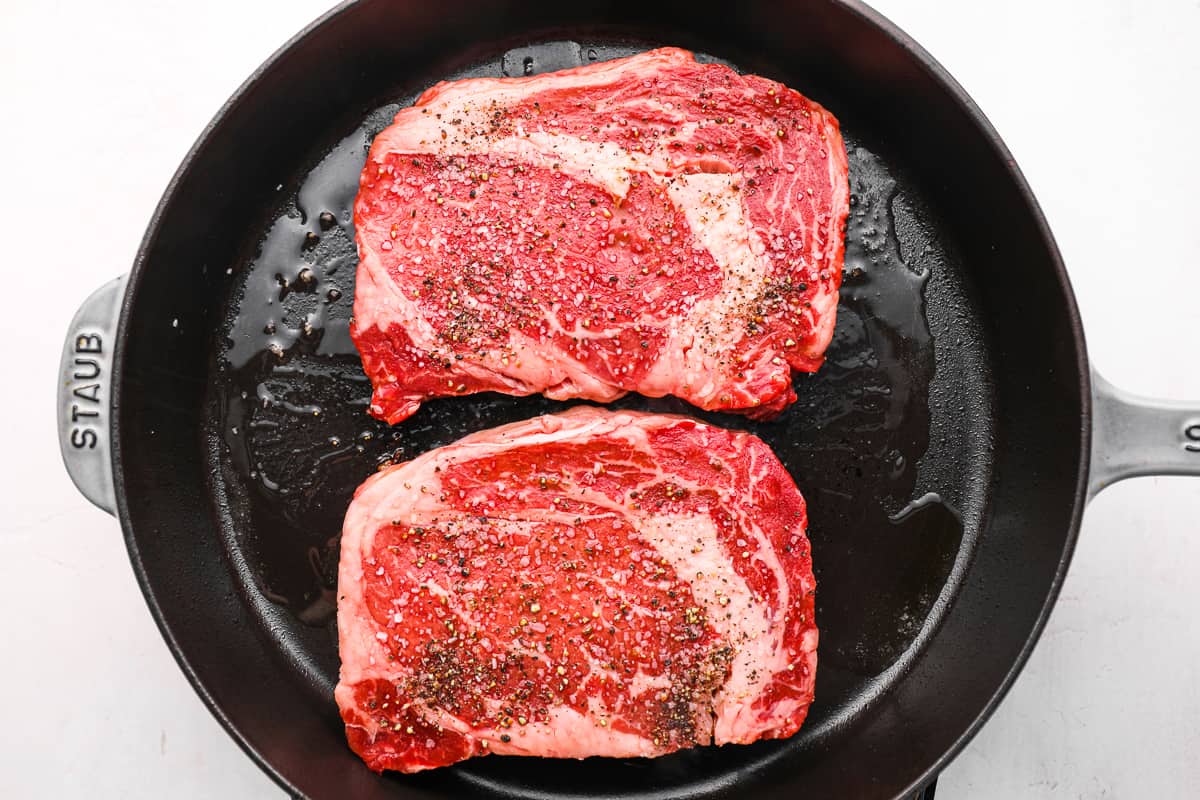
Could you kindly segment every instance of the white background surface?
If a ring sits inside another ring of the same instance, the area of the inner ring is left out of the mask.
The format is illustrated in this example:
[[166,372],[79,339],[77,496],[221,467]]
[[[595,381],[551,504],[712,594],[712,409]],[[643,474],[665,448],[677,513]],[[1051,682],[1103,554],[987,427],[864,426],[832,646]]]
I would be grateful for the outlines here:
[[[127,269],[155,203],[188,146],[226,97],[272,50],[324,9],[322,0],[38,2],[4,3],[0,24],[0,206],[7,289],[0,327],[4,341],[2,499],[0,585],[5,613],[0,678],[0,797],[273,798],[280,793],[227,738],[178,672],[139,595],[115,521],[87,504],[73,489],[59,463],[53,424],[55,372],[62,335],[77,304],[96,286]],[[972,94],[1005,138],[1041,201],[1070,267],[1095,361],[1116,383],[1138,391],[1200,401],[1200,2],[1192,0],[1077,2],[1057,0],[951,3],[911,0],[878,0],[877,6],[928,48]],[[1108,490],[1089,508],[1072,570],[1048,628],[1025,672],[990,723],[941,778],[938,798],[1187,797],[1200,793],[1199,564],[1200,479],[1143,479]]]

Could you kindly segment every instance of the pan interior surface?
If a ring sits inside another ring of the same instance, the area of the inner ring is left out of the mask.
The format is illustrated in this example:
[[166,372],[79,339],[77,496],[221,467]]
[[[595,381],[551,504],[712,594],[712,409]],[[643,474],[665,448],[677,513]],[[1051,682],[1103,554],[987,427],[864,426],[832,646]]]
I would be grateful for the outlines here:
[[[748,2],[716,20],[683,3],[645,4],[616,13],[607,3],[484,2],[466,9],[366,0],[333,12],[264,67],[216,118],[168,190],[135,265],[119,338],[114,459],[120,511],[134,568],[165,636],[201,696],[252,757],[294,793],[317,797],[683,797],[900,796],[928,778],[982,720],[1019,666],[1057,588],[1077,526],[1087,420],[1081,333],[1060,262],[1031,199],[987,125],[917,48],[858,7],[837,2]],[[809,504],[821,639],[816,697],[805,726],[790,740],[691,751],[653,760],[485,758],[415,776],[374,775],[347,749],[332,694],[338,667],[334,612],[337,536],[352,490],[385,459],[410,457],[473,432],[573,404],[487,395],[431,401],[405,423],[389,428],[365,414],[370,389],[347,334],[356,262],[349,214],[369,139],[423,89],[440,79],[539,72],[623,55],[672,44],[783,82],[828,107],[841,120],[850,157],[853,198],[838,326],[822,371],[794,380],[799,401],[774,423],[700,412],[677,400],[627,397],[616,406],[691,415],[760,435],[787,465]]]
[[[923,635],[931,634],[954,591],[954,565],[967,562],[982,514],[983,494],[965,480],[988,475],[987,427],[953,424],[969,397],[981,422],[991,419],[986,361],[958,257],[915,184],[887,154],[885,143],[858,137],[852,118],[845,123],[852,192],[844,286],[835,335],[822,370],[794,379],[799,401],[776,421],[759,424],[737,415],[703,412],[675,399],[626,396],[615,407],[693,415],[721,426],[749,430],[772,446],[808,498],[821,638],[816,702],[801,733],[791,740],[748,747],[704,748],[652,760],[548,761],[537,766],[541,794],[558,796],[583,782],[604,795],[706,786],[818,745],[862,715],[903,674]],[[415,94],[409,93],[370,111],[349,133],[335,128],[281,191],[280,203],[259,229],[250,229],[243,259],[233,264],[229,306],[211,382],[213,462],[227,500],[223,540],[266,635],[300,670],[317,708],[337,719],[331,698],[337,675],[335,600],[340,522],[355,488],[385,460],[403,461],[477,431],[575,404],[488,394],[430,401],[411,419],[393,427],[366,416],[371,388],[348,335],[356,262],[351,205],[370,141]],[[524,75],[628,55],[658,43],[583,38],[535,43],[507,50],[441,78]],[[522,759],[495,757],[415,780],[437,784],[463,780],[503,795],[534,790]],[[953,341],[935,341],[933,332],[953,329]],[[784,81],[804,89],[803,74]]]

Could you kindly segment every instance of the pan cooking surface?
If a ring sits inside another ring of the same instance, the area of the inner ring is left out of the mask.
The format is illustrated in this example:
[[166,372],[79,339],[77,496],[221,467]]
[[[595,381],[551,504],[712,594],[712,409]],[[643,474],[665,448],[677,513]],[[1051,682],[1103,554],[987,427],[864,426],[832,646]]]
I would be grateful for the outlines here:
[[[833,98],[814,96],[841,118],[850,160],[851,204],[844,277],[836,331],[821,371],[794,379],[799,401],[772,423],[700,411],[672,398],[625,397],[615,407],[691,415],[762,436],[786,465],[808,501],[821,637],[816,699],[802,731],[790,740],[743,747],[703,748],[653,760],[543,761],[537,772],[537,792],[578,794],[581,785],[603,794],[614,770],[634,770],[644,791],[725,779],[794,748],[814,748],[866,712],[915,659],[950,602],[982,521],[991,460],[988,429],[957,424],[968,405],[974,419],[992,420],[986,357],[964,272],[950,240],[901,165],[889,159],[885,142],[859,129]],[[312,702],[338,724],[332,693],[338,665],[334,620],[338,541],[342,517],[356,486],[387,460],[404,460],[477,431],[575,404],[488,394],[430,401],[413,417],[393,428],[365,414],[371,390],[348,335],[357,262],[350,211],[370,139],[427,85],[441,78],[530,74],[630,54],[655,45],[596,41],[547,43],[510,50],[458,74],[427,76],[370,111],[314,134],[314,142],[325,141],[278,191],[279,205],[246,232],[243,259],[228,266],[235,276],[212,370],[208,424],[214,473],[230,503],[221,511],[226,550],[265,634],[311,692]],[[505,794],[532,790],[520,759],[492,757],[428,775],[402,778],[424,784],[461,780]],[[803,75],[770,74],[807,94]]]

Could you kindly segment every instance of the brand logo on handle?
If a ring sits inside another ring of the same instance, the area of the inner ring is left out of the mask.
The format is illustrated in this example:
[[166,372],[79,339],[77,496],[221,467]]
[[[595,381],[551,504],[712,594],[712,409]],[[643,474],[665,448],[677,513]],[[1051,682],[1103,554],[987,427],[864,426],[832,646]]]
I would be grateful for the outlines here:
[[101,395],[103,365],[105,356],[103,338],[100,333],[81,331],[75,337],[72,379],[76,382],[71,391],[70,421],[72,425],[69,441],[74,449],[95,449],[99,441],[99,430],[102,423],[103,399]]
[[1200,422],[1193,422],[1184,429],[1183,434],[1186,441],[1183,444],[1184,449],[1190,452],[1200,454]]

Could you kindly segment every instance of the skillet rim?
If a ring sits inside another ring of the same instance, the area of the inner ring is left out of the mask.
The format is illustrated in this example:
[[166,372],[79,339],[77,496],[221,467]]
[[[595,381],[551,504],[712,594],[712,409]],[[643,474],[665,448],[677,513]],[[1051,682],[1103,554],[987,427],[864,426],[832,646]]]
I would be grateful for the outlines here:
[[[1061,555],[1035,622],[1008,671],[969,726],[896,798],[906,797],[928,785],[962,750],[989,719],[1010,690],[1038,642],[1059,595],[1078,540],[1090,468],[1092,424],[1092,379],[1082,321],[1065,264],[1043,213],[1025,177],[993,125],[968,93],[933,56],[889,19],[860,0],[824,0],[844,8],[867,25],[873,26],[903,49],[966,114],[978,135],[1004,164],[1010,181],[1027,207],[1062,294],[1063,308],[1073,340],[1080,397],[1079,458],[1072,509]],[[117,516],[135,576],[152,616],[181,671],[209,711],[239,748],[281,788],[296,798],[305,794],[247,741],[192,667],[164,616],[134,535],[124,475],[120,429],[125,353],[130,336],[129,323],[141,283],[164,220],[170,214],[181,184],[199,164],[201,153],[229,115],[266,73],[277,66],[297,45],[366,0],[344,0],[285,41],[242,82],[207,123],[174,172],[152,214],[133,261],[119,315],[112,370],[110,440]]]

